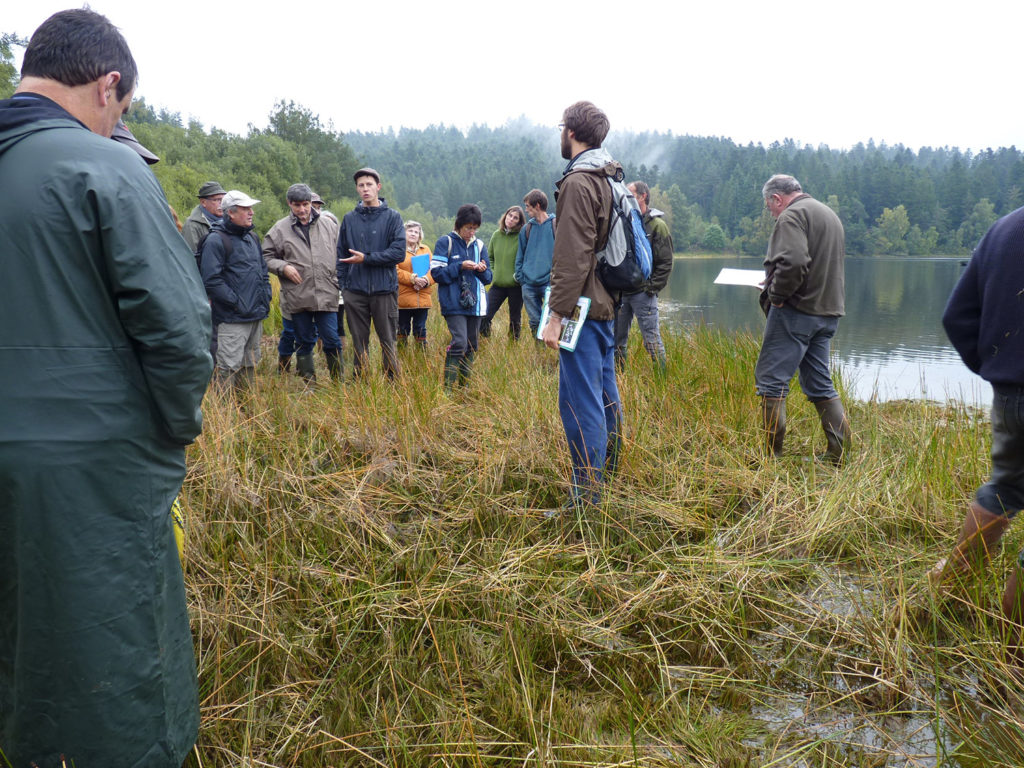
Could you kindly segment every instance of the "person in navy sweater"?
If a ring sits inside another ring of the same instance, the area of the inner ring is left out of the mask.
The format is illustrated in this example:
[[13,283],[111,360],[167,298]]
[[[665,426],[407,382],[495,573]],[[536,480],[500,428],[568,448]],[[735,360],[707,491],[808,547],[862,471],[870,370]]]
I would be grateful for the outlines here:
[[[987,562],[989,554],[1024,504],[1024,207],[998,220],[982,238],[949,300],[942,319],[948,337],[967,366],[993,386],[993,399],[991,413],[992,445],[991,449],[992,469],[990,479],[978,489],[969,507],[957,542],[950,556],[936,565],[928,574],[935,586],[961,576]],[[1015,656],[1021,661],[1019,626],[1024,615],[1021,591],[1024,555],[1022,551],[1006,583],[1002,604],[1003,614],[1013,629]]]

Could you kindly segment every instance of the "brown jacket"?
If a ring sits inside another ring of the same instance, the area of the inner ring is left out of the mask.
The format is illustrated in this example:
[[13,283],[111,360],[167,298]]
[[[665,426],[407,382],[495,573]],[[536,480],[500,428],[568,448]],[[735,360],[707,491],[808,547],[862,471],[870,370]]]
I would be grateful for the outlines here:
[[[263,255],[269,271],[279,277],[281,285],[280,303],[283,312],[292,313],[307,311],[337,311],[339,294],[337,279],[337,248],[339,225],[334,218],[313,212],[310,221],[308,243],[296,216],[292,214],[278,221],[267,233],[263,242]],[[294,283],[281,274],[287,265],[295,267],[302,278],[302,283]]]
[[614,319],[614,301],[596,274],[596,255],[607,240],[612,204],[612,191],[607,178],[623,171],[603,148],[593,148],[580,153],[571,163],[566,173],[556,185],[557,212],[559,225],[556,231],[551,276],[549,305],[554,312],[564,316],[571,315],[579,296],[591,298],[590,319],[605,321]]

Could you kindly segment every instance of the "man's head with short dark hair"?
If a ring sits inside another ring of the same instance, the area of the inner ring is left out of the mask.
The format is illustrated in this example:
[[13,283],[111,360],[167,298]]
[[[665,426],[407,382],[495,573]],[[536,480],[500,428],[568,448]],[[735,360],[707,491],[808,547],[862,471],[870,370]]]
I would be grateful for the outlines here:
[[634,195],[638,201],[642,200],[645,205],[649,205],[650,199],[650,187],[645,182],[637,180],[629,184],[628,187],[633,190]]
[[610,123],[605,113],[589,101],[579,101],[566,108],[564,112],[562,121],[567,131],[572,131],[576,140],[587,147],[594,148],[601,147],[610,129]]
[[544,192],[538,189],[531,189],[524,197],[523,201],[526,206],[533,207],[538,207],[543,211],[547,211],[548,201],[548,197]]
[[291,203],[306,202],[312,202],[313,198],[313,193],[311,189],[307,184],[301,183],[297,183],[290,186],[287,191],[286,196],[287,202]]
[[360,178],[367,177],[373,178],[379,185],[380,181],[380,175],[375,169],[368,167],[364,167],[355,172],[352,179],[357,183],[359,182]]
[[47,19],[33,34],[25,50],[21,72],[21,77],[37,77],[53,80],[67,86],[85,85],[115,71],[121,75],[116,87],[117,100],[121,101],[135,88],[138,75],[135,61],[125,40],[116,27],[106,17],[84,8],[58,12]]
[[793,176],[784,174],[774,174],[764,185],[762,191],[762,196],[766,200],[772,195],[777,194],[781,196],[786,196],[795,193],[802,192],[802,187],[798,180]]

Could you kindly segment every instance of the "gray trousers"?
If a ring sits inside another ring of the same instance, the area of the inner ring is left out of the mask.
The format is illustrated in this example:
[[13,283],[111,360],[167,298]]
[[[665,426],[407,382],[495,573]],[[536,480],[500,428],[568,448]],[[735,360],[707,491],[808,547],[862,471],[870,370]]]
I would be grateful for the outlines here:
[[635,315],[642,336],[644,347],[656,362],[665,360],[665,350],[660,332],[657,294],[650,295],[643,291],[633,294],[623,294],[622,302],[616,313],[614,339],[616,358],[625,360],[630,326]]
[[398,307],[397,292],[385,294],[365,294],[345,290],[343,294],[346,319],[348,323],[354,355],[354,370],[357,375],[361,373],[363,365],[368,359],[368,351],[371,321],[382,348],[382,364],[385,375],[392,379],[400,374],[396,345],[396,332],[398,320]]
[[262,321],[245,323],[221,323],[217,325],[217,337],[216,368],[229,374],[233,374],[243,368],[254,369],[260,358],[260,342],[262,334]]

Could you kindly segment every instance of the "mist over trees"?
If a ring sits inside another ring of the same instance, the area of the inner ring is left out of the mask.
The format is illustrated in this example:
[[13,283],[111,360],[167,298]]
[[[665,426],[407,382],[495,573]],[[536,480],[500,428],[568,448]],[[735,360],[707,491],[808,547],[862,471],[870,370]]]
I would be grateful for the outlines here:
[[[921,255],[968,252],[997,218],[1024,204],[1024,159],[1016,147],[972,153],[949,147],[918,150],[869,142],[845,151],[798,145],[792,141],[740,146],[725,138],[675,136],[670,133],[613,133],[605,143],[612,155],[623,164],[628,180],[642,179],[652,186],[652,204],[665,212],[677,251],[764,253],[772,223],[761,198],[761,185],[775,172],[789,173],[799,178],[806,191],[836,209],[845,226],[848,252],[855,254]],[[400,207],[415,201],[440,214],[450,215],[460,202],[476,202],[491,221],[535,186],[551,194],[565,162],[559,156],[557,131],[530,124],[522,118],[498,128],[474,126],[465,134],[444,125],[379,134],[349,133],[344,138],[357,154],[393,180],[396,202]]]
[[[761,197],[762,183],[776,171],[796,175],[806,191],[835,209],[845,225],[848,253],[867,255],[963,254],[970,251],[995,219],[1024,204],[1024,158],[1015,147],[972,153],[950,147],[911,149],[870,142],[845,150],[796,145],[793,141],[740,145],[723,138],[613,132],[605,145],[626,170],[627,180],[643,179],[652,187],[652,205],[664,211],[678,252],[764,254],[772,224]],[[381,172],[386,199],[406,217],[423,222],[427,242],[447,232],[458,206],[471,201],[482,208],[485,224],[480,237],[489,237],[502,213],[535,187],[548,193],[551,210],[556,210],[553,188],[563,169],[557,131],[520,118],[497,128],[474,126],[465,133],[449,125],[375,133],[338,133],[303,106],[279,101],[264,130],[250,125],[248,136],[236,136],[192,122],[184,127],[177,113],[158,112],[139,101],[128,115],[128,124],[143,143],[164,159],[153,168],[176,209],[187,213],[195,203],[195,189],[208,178],[245,190],[265,202],[256,208],[260,232],[286,213],[285,189],[298,180],[307,181],[338,215],[357,205],[351,173],[366,164]]]
[[[948,147],[919,149],[868,142],[844,151],[785,142],[738,145],[728,138],[685,136],[657,132],[625,133],[612,130],[605,147],[625,166],[627,181],[642,179],[652,187],[652,205],[664,211],[678,252],[724,252],[763,255],[772,224],[761,198],[761,186],[773,172],[796,175],[806,191],[835,209],[845,225],[848,254],[874,255],[962,254],[970,251],[994,220],[1024,204],[1024,156],[1014,147],[971,152]],[[227,188],[241,188],[264,202],[255,208],[256,228],[262,233],[287,212],[285,189],[297,180],[309,183],[338,215],[357,205],[351,173],[366,164],[380,171],[389,204],[422,223],[428,243],[449,230],[458,206],[471,201],[482,207],[485,223],[479,236],[489,237],[502,213],[535,187],[546,192],[555,211],[554,186],[566,162],[560,158],[558,130],[536,125],[522,117],[495,128],[476,125],[464,132],[449,126],[342,134],[300,104],[279,101],[262,129],[250,124],[246,137],[206,128],[195,119],[184,125],[180,113],[154,109],[139,99],[125,120],[141,142],[163,159],[153,168],[174,208],[184,217],[196,203],[195,192],[205,180],[216,179]],[[11,96],[17,83],[12,49],[27,42],[9,34],[0,34],[0,98]]]

